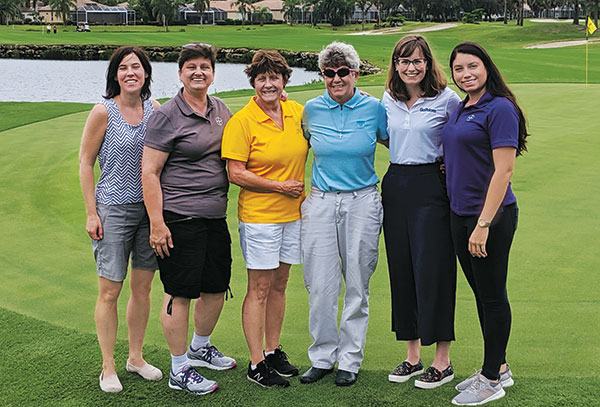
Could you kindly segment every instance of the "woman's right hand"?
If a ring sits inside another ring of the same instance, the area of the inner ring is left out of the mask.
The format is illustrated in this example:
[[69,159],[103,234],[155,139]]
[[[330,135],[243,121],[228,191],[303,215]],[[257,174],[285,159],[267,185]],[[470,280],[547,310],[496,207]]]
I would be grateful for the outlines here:
[[301,196],[304,190],[304,183],[296,180],[290,180],[282,181],[280,185],[281,189],[281,193],[285,195],[293,198],[297,198]]
[[170,256],[169,248],[170,250],[174,247],[170,230],[169,229],[164,222],[158,225],[151,225],[150,236],[149,241],[151,247],[158,256],[162,259],[166,256]]
[[102,224],[100,218],[96,212],[92,214],[88,215],[86,223],[86,230],[89,236],[94,240],[101,240],[103,237],[103,229]]

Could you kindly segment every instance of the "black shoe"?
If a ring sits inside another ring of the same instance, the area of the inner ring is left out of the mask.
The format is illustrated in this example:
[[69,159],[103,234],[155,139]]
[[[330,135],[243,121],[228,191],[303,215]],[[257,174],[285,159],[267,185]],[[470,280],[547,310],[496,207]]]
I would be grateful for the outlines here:
[[300,382],[306,384],[313,383],[321,379],[328,374],[333,372],[333,369],[324,369],[312,367],[306,371],[300,378]]
[[289,377],[298,375],[298,369],[289,363],[287,355],[282,349],[280,344],[279,347],[275,349],[274,354],[271,354],[265,357],[265,359],[269,365],[275,372],[281,376],[285,377]]
[[251,363],[249,363],[247,377],[250,381],[258,384],[263,387],[270,387],[274,386],[287,387],[291,384],[290,383],[277,374],[268,364],[264,359],[258,364],[254,370],[251,367]]
[[343,370],[338,370],[335,381],[336,386],[349,386],[353,384],[357,381],[357,373],[355,373]]

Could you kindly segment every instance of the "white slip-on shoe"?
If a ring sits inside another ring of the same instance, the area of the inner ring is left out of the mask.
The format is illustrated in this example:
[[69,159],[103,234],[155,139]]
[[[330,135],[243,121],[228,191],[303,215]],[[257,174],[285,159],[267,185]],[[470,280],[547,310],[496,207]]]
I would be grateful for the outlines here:
[[151,380],[156,381],[161,380],[163,376],[161,371],[157,368],[147,363],[141,367],[137,367],[131,364],[128,359],[126,366],[126,371],[132,373],[137,373],[143,378],[147,380]]
[[99,384],[102,391],[112,393],[119,392],[123,390],[123,388],[117,375],[116,374],[104,377],[104,373],[102,372],[99,378]]

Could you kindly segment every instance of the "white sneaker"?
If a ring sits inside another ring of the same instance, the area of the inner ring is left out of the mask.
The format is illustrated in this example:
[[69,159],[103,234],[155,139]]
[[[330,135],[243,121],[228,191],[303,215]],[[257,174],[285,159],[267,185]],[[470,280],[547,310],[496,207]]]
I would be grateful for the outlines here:
[[175,374],[170,370],[169,387],[176,390],[184,390],[194,394],[202,395],[214,392],[218,387],[216,382],[205,378],[196,372],[196,371],[193,367],[188,365]]
[[214,346],[211,345],[207,347],[202,347],[196,350],[195,350],[190,346],[187,353],[188,358],[191,365],[197,367],[206,367],[215,370],[226,370],[234,368],[236,365],[235,359],[225,356]]
[[[514,385],[514,382],[510,368],[510,365],[507,364],[507,369],[500,374],[500,381],[502,384],[502,388],[506,388]],[[457,391],[463,391],[470,386],[471,382],[472,382],[476,375],[481,373],[481,369],[472,375],[455,386]]]
[[473,379],[469,387],[453,398],[452,403],[461,406],[475,406],[485,404],[491,401],[502,398],[505,394],[505,392],[500,382],[494,383],[478,372]]

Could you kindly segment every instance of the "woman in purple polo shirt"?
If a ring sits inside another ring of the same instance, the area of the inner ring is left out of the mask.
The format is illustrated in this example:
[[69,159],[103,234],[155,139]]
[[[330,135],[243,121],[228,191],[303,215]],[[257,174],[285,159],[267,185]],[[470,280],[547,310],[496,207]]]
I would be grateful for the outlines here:
[[517,225],[518,208],[510,183],[515,157],[526,151],[526,120],[515,98],[488,53],[478,43],[464,42],[455,47],[450,56],[450,64],[454,83],[468,95],[442,130],[442,138],[447,175],[447,187],[452,212],[451,224],[454,246],[464,273],[474,293],[484,340],[484,360],[482,369],[455,387],[460,393],[451,401],[456,405],[479,405],[505,396],[503,388],[513,384],[512,375],[505,358],[511,323],[511,312],[506,289],[509,251]]

